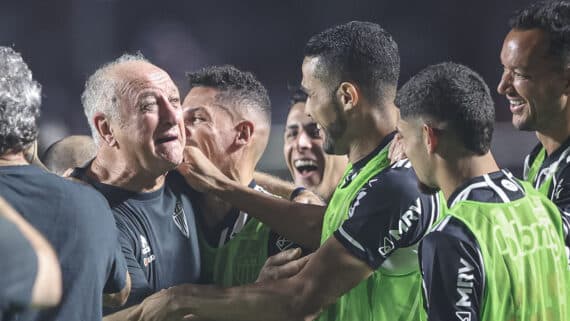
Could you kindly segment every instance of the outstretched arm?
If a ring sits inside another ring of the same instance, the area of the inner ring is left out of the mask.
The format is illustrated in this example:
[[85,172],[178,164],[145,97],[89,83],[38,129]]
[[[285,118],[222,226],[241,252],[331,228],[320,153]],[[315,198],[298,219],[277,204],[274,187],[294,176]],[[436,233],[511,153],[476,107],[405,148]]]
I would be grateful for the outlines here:
[[192,187],[200,191],[214,193],[226,201],[260,220],[276,232],[292,241],[310,249],[319,247],[323,217],[326,209],[324,206],[297,203],[273,197],[246,187],[228,178],[215,167],[202,153],[197,147],[186,147],[185,154],[185,162],[179,166],[178,170]]
[[[302,271],[291,278],[226,289],[214,286],[192,285],[181,285],[160,292],[146,299],[145,304],[149,309],[154,301],[159,306],[166,301],[180,312],[219,321],[230,320],[234,321],[279,320],[303,320],[312,319],[326,306],[333,303],[344,293],[372,274],[372,268],[361,260],[349,253],[341,243],[332,237],[311,257]],[[134,311],[131,316],[136,318],[136,314],[144,311]]]

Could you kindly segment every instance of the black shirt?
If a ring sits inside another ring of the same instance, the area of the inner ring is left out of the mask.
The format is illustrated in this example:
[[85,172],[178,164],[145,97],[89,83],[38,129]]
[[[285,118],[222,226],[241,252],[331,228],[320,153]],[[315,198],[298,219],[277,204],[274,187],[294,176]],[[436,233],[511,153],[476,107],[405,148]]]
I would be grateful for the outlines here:
[[31,301],[33,287],[37,273],[37,258],[34,249],[15,224],[0,216],[0,258],[0,294],[0,319],[1,321],[3,312],[18,310],[28,306]]
[[97,182],[85,175],[85,168],[76,168],[72,175],[91,184],[105,196],[111,206],[119,232],[119,239],[127,264],[132,283],[130,296],[125,307],[140,303],[147,296],[162,289],[185,283],[195,283],[199,280],[200,266],[200,256],[192,198],[194,191],[190,189],[181,175],[174,171],[168,174],[162,187],[155,192],[141,193],[133,192],[117,187]]
[[[536,189],[544,182],[546,178],[552,175],[553,179],[546,196],[555,203],[561,212],[567,250],[570,256],[570,138],[568,138],[560,147],[551,154],[546,156],[538,171],[535,181],[531,182]],[[525,170],[524,177],[527,181],[528,172],[531,165],[534,161],[543,147],[540,142],[533,149],[530,154],[526,157],[524,167]]]
[[[474,321],[480,320],[485,281],[483,260],[479,245],[470,231],[464,224],[454,217],[448,216],[441,221],[421,242],[419,254],[424,285],[424,302],[429,321],[467,320]],[[453,192],[448,201],[450,209],[456,202],[463,200],[469,200],[488,203],[503,203],[513,201],[524,197],[523,189],[508,171],[498,171],[487,175],[474,178],[463,184]]]
[[[384,267],[387,273],[391,272],[399,273],[413,269],[417,269],[418,263],[416,246],[420,239],[426,234],[438,215],[437,196],[423,194],[419,191],[417,178],[409,160],[404,160],[394,164],[378,173],[366,184],[361,188],[356,197],[352,202],[349,209],[349,217],[334,234],[337,239],[341,243],[354,255],[365,262],[373,269]],[[353,172],[358,172],[368,161],[372,157],[366,157],[353,165]],[[379,152],[388,143],[384,141],[372,154]],[[398,261],[389,258],[398,251]],[[342,185],[349,185],[348,181]],[[351,175],[347,175],[349,181]]]
[[102,294],[119,292],[126,284],[126,263],[118,248],[117,233],[112,214],[106,201],[101,195],[87,185],[65,179],[31,165],[29,166],[0,166],[0,194],[32,225],[50,242],[58,256],[62,271],[63,287],[63,295],[61,303],[55,308],[38,311],[29,310],[19,316],[18,320],[101,320],[102,308]]

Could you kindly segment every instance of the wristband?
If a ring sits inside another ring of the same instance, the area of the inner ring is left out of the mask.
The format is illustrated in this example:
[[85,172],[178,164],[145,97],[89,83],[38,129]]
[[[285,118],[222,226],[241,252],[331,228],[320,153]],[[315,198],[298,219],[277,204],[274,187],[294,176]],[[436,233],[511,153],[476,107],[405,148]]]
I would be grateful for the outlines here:
[[301,193],[306,190],[306,188],[301,186],[297,187],[291,192],[289,199],[292,201]]

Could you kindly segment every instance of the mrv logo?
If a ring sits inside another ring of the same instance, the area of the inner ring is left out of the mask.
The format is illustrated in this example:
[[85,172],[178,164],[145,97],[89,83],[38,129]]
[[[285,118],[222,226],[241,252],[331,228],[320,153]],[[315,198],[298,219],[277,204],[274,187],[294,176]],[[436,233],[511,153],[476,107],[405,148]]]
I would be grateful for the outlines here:
[[460,297],[458,301],[456,302],[456,306],[461,307],[471,307],[470,294],[471,296],[473,292],[474,282],[473,283],[474,277],[473,270],[474,272],[474,267],[462,258],[461,257],[460,262],[462,266],[458,270],[457,287],[457,291]]
[[421,215],[421,203],[419,198],[417,198],[414,204],[413,204],[403,213],[398,222],[398,229],[389,230],[389,235],[384,238],[383,243],[378,250],[381,255],[386,256],[395,249],[395,242],[401,239],[404,234],[409,231],[414,221],[418,221]]

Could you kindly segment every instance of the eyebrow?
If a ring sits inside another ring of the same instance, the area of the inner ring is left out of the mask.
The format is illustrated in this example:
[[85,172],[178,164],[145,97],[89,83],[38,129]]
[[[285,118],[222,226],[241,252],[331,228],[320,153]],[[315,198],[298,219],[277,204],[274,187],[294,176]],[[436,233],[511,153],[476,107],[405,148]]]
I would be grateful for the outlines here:
[[298,129],[300,126],[297,124],[293,124],[291,125],[287,125],[286,128],[287,130],[292,129]]

